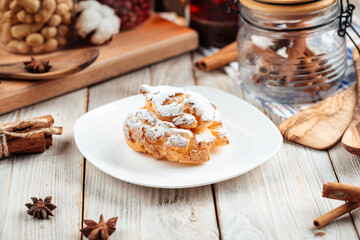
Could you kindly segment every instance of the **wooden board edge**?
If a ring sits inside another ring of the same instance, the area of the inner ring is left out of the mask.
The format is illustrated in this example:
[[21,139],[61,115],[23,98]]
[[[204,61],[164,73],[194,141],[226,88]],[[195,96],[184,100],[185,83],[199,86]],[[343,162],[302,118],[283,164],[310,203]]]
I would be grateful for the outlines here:
[[[155,57],[150,61],[144,63],[132,65],[114,72],[107,71],[108,69],[116,67],[119,63],[118,61],[105,61],[96,68],[101,69],[106,73],[100,77],[92,79],[81,80],[83,73],[83,71],[66,78],[47,81],[36,84],[32,84],[8,94],[0,103],[0,114],[2,114],[24,107],[46,100],[77,90],[81,88],[105,81],[117,76],[167,59],[196,49],[199,43],[199,38],[197,32],[190,29],[189,31],[176,38],[169,39],[166,48],[157,49],[153,46],[148,50],[147,54],[150,54]],[[128,54],[130,58],[135,59],[140,56],[134,54]],[[163,54],[156,54],[159,50]],[[129,62],[128,58],[124,63]],[[73,84],[70,88],[68,84]],[[156,44],[162,44],[160,42]]]

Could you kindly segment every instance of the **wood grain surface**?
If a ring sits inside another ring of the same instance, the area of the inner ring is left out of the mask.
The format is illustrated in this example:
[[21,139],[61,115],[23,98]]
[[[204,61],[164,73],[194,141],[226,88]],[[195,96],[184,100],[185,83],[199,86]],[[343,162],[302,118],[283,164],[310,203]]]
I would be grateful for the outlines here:
[[[215,194],[221,233],[221,239],[314,239],[321,236],[326,236],[326,239],[357,239],[357,235],[349,215],[341,221],[333,223],[330,228],[318,230],[313,227],[312,220],[324,213],[340,205],[342,203],[321,198],[322,184],[328,181],[336,181],[336,176],[333,171],[331,162],[326,151],[319,151],[293,144],[289,142],[285,142],[279,152],[273,157],[259,167],[241,176],[228,181],[215,184]],[[274,123],[278,124],[283,120],[272,114],[268,114],[261,104],[245,93],[221,71],[215,71],[211,74],[200,72],[195,72],[197,84],[217,87],[233,94],[251,103],[267,114]]]
[[[360,186],[360,157],[351,154],[344,150],[340,143],[326,151],[314,150],[285,140],[280,152],[257,168],[239,177],[220,183],[201,187],[185,189],[161,189],[141,187],[112,178],[94,167],[80,155],[72,138],[72,129],[75,121],[79,116],[87,111],[120,98],[136,94],[140,85],[144,83],[155,85],[162,84],[181,86],[196,84],[220,88],[253,104],[266,114],[277,125],[283,120],[264,109],[246,93],[221,70],[210,73],[200,72],[193,68],[193,63],[202,56],[196,52],[180,56],[69,94],[0,116],[1,123],[50,113],[54,116],[56,125],[64,125],[64,136],[54,138],[54,146],[44,153],[40,154],[10,158],[0,161],[0,239],[56,239],[82,239],[79,230],[85,217],[96,220],[102,212],[107,219],[118,215],[117,229],[110,239],[308,239],[337,239],[346,240],[359,239],[360,223],[360,211],[356,210],[331,223],[323,229],[317,230],[311,225],[314,219],[342,204],[342,202],[321,198],[322,184],[332,180]],[[58,208],[54,210],[55,217],[45,221],[33,220],[26,212],[25,203],[29,202],[32,195],[44,196],[51,195]]]
[[344,148],[349,152],[356,155],[360,155],[360,93],[360,57],[359,52],[355,49],[353,54],[353,58],[355,66],[357,78],[357,93],[358,93],[357,97],[355,110],[351,121],[350,124],[346,130],[342,139],[342,143]]
[[284,138],[288,140],[302,145],[321,150],[329,148],[336,144],[341,139],[344,132],[351,121],[356,103],[356,87],[354,86],[333,96],[329,97],[314,105],[294,115],[279,125],[279,129]]
[[[12,175],[12,171],[14,162],[14,158],[10,157],[2,160],[0,160],[0,192],[3,194],[0,194],[0,216],[1,216],[5,217],[8,210],[8,202],[11,184]],[[1,115],[0,118],[0,123],[4,123],[11,122],[18,120],[18,116],[19,112],[18,111],[14,111],[14,112],[7,114]],[[5,222],[4,220],[0,220],[0,240],[1,238],[1,233],[4,227]]]
[[[55,120],[55,125],[62,125],[65,129],[62,137],[54,136],[54,146],[42,154],[37,154],[22,156],[6,160],[11,168],[10,175],[1,185],[5,184],[9,189],[1,194],[0,206],[5,203],[5,213],[0,221],[0,239],[75,239],[80,237],[79,227],[81,226],[82,208],[83,164],[83,158],[75,146],[73,135],[73,126],[75,122],[84,112],[84,99],[86,90],[80,90],[73,93],[21,110],[20,118],[25,119],[48,114],[52,114]],[[27,215],[26,210],[25,203],[31,202],[31,197],[37,197],[44,198],[49,195],[53,197],[52,201],[57,207],[53,212],[55,217],[45,221],[33,220],[31,216]],[[5,169],[0,171],[0,176],[4,175],[2,174]]]
[[[23,81],[2,81],[0,88],[0,114],[4,113],[48,99],[81,88],[94,84],[119,75],[171,57],[197,48],[198,44],[198,37],[196,32],[188,28],[178,26],[163,19],[155,15],[144,24],[134,30],[121,33],[115,37],[110,43],[100,47],[100,56],[91,66],[84,70],[68,77],[58,79],[35,82]],[[0,64],[5,63],[28,60],[29,56],[11,54],[3,49],[0,49]],[[46,58],[47,55],[40,55]],[[56,62],[51,64],[55,66]],[[62,52],[66,55],[66,51]],[[66,50],[70,52],[73,50]]]

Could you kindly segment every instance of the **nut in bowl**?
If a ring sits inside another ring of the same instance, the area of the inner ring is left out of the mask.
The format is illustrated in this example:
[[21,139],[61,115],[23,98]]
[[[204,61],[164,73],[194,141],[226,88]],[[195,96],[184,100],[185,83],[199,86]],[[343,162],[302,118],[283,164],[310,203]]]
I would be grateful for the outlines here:
[[210,160],[210,151],[213,146],[223,146],[229,144],[228,134],[221,121],[219,112],[214,104],[200,94],[191,91],[173,87],[165,86],[160,86],[154,87],[146,85],[141,85],[140,92],[145,96],[145,106],[128,114],[123,127],[126,143],[133,149],[137,151],[146,153],[155,158],[183,163],[194,164],[202,164]]

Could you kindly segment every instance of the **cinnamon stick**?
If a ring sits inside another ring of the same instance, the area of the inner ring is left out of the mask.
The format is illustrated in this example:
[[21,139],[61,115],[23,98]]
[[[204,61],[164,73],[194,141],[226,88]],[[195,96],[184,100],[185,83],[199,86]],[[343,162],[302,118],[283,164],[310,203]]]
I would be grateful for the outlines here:
[[237,51],[237,42],[235,42],[237,41],[233,42],[227,45],[220,49],[222,50],[219,50],[223,52],[230,51]]
[[258,57],[255,55],[261,55],[263,60],[262,65],[263,66],[270,68],[269,63],[271,60],[272,59],[276,58],[277,59],[285,59],[275,51],[272,49],[268,47],[264,49],[262,48],[250,41],[248,41],[243,43],[243,47],[244,51],[242,54],[243,54],[248,57],[247,58],[247,59],[251,59],[251,55],[254,57]]
[[203,59],[198,60],[195,64],[198,69],[208,72],[217,69],[237,60],[237,50],[228,50],[224,51],[220,51],[210,56],[202,58]]
[[287,48],[286,50],[287,56],[288,54],[287,61],[292,63],[287,66],[288,67],[281,67],[281,69],[279,73],[278,79],[281,85],[287,86],[290,82],[294,80],[293,75],[295,75],[297,68],[297,66],[302,66],[300,58],[304,57],[307,46],[304,38],[300,38],[298,39],[294,39],[292,42],[292,46]]
[[323,227],[333,220],[343,215],[344,214],[349,212],[359,207],[360,205],[360,203],[348,202],[328,212],[316,219],[315,219],[313,223],[316,228],[318,228],[318,229]]
[[259,74],[253,74],[252,79],[253,83],[257,85],[257,84],[261,84],[263,81],[263,76],[262,76]]
[[25,120],[4,124],[1,125],[0,133],[1,137],[0,146],[0,158],[6,157],[10,155],[29,153],[35,153],[44,152],[48,146],[52,146],[53,143],[52,138],[53,134],[57,135],[61,135],[63,131],[63,127],[53,127],[54,120],[51,115],[45,115],[45,116],[33,118]]
[[45,136],[49,136],[53,134],[56,135],[62,135],[63,131],[63,127],[47,126],[31,126],[33,127],[29,127],[20,131],[14,131],[17,133],[25,133],[30,132],[41,129],[45,127],[47,128],[49,127],[54,131],[51,133],[45,133],[44,132]]
[[270,73],[270,68],[269,64],[264,61],[263,62],[263,63],[258,69],[259,74],[263,76],[269,75]]
[[46,148],[47,148],[53,145],[53,139],[52,135],[48,136],[45,136]]
[[51,133],[45,133],[45,136],[50,136],[54,134],[55,135],[62,135],[63,131],[63,127],[50,126],[52,127],[50,128],[54,131]]
[[[28,119],[26,120],[39,119],[43,119],[45,123],[45,126],[50,126],[54,123],[54,119],[53,119],[52,115],[43,115],[45,116],[37,117]],[[15,131],[13,130],[19,130],[27,128],[33,126],[27,122],[19,121],[22,123],[17,126],[9,130]],[[15,122],[10,122],[12,123],[7,123],[3,125],[6,126],[7,126],[14,123]]]
[[7,142],[8,150],[10,154],[11,155],[29,153],[35,153],[44,152],[46,149],[46,144],[45,137],[43,133],[39,134],[38,134],[23,138],[13,139],[15,140],[10,140]]
[[352,202],[360,202],[360,187],[350,185],[342,184],[343,183],[328,182],[328,183],[323,185],[323,189],[322,196],[326,198],[334,199]]
[[[221,49],[216,53],[210,56],[202,58],[195,63],[196,67],[204,71],[211,71],[219,68],[232,62],[237,61],[237,57],[238,55],[236,42],[234,42]],[[283,58],[270,48],[262,49],[255,44],[250,41],[244,43],[244,49],[246,49],[244,54],[252,54],[257,53],[264,56],[264,59],[269,59],[269,57],[274,57]],[[269,72],[270,70],[268,63],[264,61],[262,67],[267,67],[266,71]],[[261,69],[264,70],[264,68]]]

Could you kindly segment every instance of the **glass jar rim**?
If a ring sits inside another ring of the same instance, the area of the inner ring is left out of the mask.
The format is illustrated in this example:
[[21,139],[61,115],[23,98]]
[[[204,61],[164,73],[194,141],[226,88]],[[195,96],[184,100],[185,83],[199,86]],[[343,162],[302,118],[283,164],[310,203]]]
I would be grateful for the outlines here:
[[281,29],[273,28],[269,28],[258,25],[248,20],[247,18],[243,17],[241,19],[249,25],[255,28],[266,31],[279,32],[297,32],[308,31],[321,28],[329,25],[334,22],[338,18],[335,18],[327,22],[322,23],[320,24],[307,27],[297,28],[285,28]]

